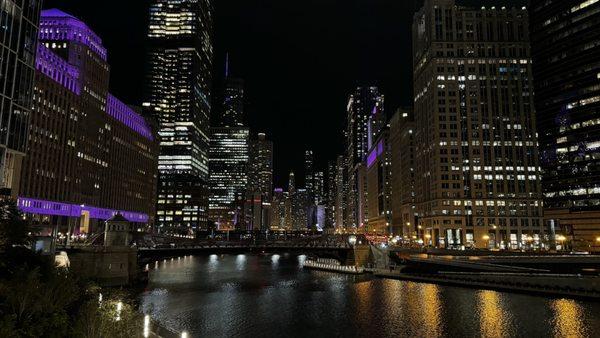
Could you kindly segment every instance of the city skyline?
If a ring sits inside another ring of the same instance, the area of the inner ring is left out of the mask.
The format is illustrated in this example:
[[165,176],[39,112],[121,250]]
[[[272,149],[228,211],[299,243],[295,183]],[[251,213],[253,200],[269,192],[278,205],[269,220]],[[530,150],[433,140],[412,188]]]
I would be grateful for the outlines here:
[[[327,162],[343,151],[346,107],[348,98],[357,86],[378,86],[386,98],[387,119],[391,118],[396,108],[410,105],[412,101],[411,36],[412,16],[422,4],[422,0],[391,2],[381,0],[342,5],[334,0],[314,1],[298,6],[291,2],[224,0],[215,3],[215,54],[213,74],[215,81],[213,105],[219,105],[223,99],[219,92],[224,86],[226,54],[229,53],[231,75],[245,80],[246,113],[252,133],[266,133],[274,143],[274,185],[281,188],[287,186],[287,176],[291,170],[296,172],[299,186],[304,187],[304,155],[306,148],[315,150],[315,169],[326,170]],[[141,105],[144,99],[143,80],[146,70],[140,58],[145,59],[145,38],[147,22],[147,5],[143,2],[129,2],[124,4],[115,0],[108,0],[99,8],[93,8],[84,3],[59,0],[49,0],[44,3],[45,8],[58,7],[80,18],[96,30],[110,50],[109,58],[114,75],[111,80],[111,89],[126,102]],[[493,2],[495,6],[525,5],[527,0],[501,0]],[[467,5],[492,5],[489,1],[467,0],[458,2]],[[306,128],[316,131],[302,143],[297,142]],[[115,18],[110,21],[102,20],[109,15]],[[135,41],[135,49],[131,49],[131,41]],[[309,87],[310,99],[305,96]]]
[[600,337],[600,39],[600,0],[287,0],[156,0],[134,1],[0,0],[0,287],[0,331],[4,336],[109,337],[497,337]]

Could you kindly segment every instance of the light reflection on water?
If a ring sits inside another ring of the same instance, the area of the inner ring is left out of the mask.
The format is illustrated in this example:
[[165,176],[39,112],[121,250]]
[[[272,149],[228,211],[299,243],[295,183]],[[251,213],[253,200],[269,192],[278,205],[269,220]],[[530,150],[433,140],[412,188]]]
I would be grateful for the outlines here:
[[[551,305],[554,312],[554,317],[553,324],[555,337],[586,337],[588,336],[585,323],[585,312],[583,307],[574,300],[564,299],[559,299],[551,301]],[[598,317],[600,313],[597,312],[593,314]]]
[[375,278],[368,276],[353,276],[320,271],[305,271],[298,268],[307,257],[282,254],[277,255],[217,255],[189,257],[159,263],[159,269],[151,271],[149,284],[140,301],[142,310],[168,327],[178,331],[187,330],[192,337],[238,337],[242,336],[263,337],[279,336],[284,337],[546,337],[600,337],[600,303],[549,298]]

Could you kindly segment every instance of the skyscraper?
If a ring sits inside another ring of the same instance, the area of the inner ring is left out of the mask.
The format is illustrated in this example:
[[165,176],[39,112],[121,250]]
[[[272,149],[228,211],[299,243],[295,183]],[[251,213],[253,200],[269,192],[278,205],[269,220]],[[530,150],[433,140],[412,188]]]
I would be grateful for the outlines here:
[[148,37],[149,37],[148,101],[145,105],[158,120],[160,129],[161,154],[159,159],[158,226],[161,231],[174,231],[185,233],[207,226],[208,206],[209,154],[209,118],[211,110],[211,92],[213,49],[213,6],[211,0],[151,0]]
[[[384,99],[377,87],[358,87],[348,100],[347,110],[346,145],[347,186],[346,191],[347,197],[346,210],[345,214],[347,218],[345,222],[347,227],[360,227],[364,225],[367,219],[366,208],[366,169],[364,163],[368,151],[375,131],[371,127],[370,121],[372,116],[378,114],[383,114],[383,105]],[[372,125],[376,130],[381,126],[380,119],[374,119]]]
[[[223,109],[223,114],[219,117],[218,125],[222,127],[245,127],[244,104],[244,81],[241,79],[230,77],[228,73],[225,82],[224,98]],[[229,72],[228,68],[227,72]]]
[[373,141],[373,145],[370,149],[366,162],[366,213],[368,217],[366,224],[368,233],[385,234],[392,234],[391,223],[392,219],[391,208],[391,180],[390,151],[389,132],[388,128],[383,128],[378,135]]
[[326,219],[325,228],[334,228],[336,211],[336,190],[337,192],[336,183],[336,174],[337,172],[336,161],[329,161],[327,168],[327,172],[325,189],[326,193]]
[[296,189],[295,175],[294,172],[290,172],[289,176],[288,187],[288,192],[291,194],[295,193]]
[[246,196],[247,210],[252,210],[246,212],[248,224],[252,224],[251,229],[253,230],[266,229],[270,227],[271,210],[271,206],[273,190],[273,143],[266,139],[266,134],[259,133],[257,139],[250,141],[250,156],[248,174],[248,183],[246,191]]
[[347,176],[348,172],[346,163],[346,159],[343,155],[339,155],[336,161],[335,186],[335,200],[334,204],[335,208],[334,215],[334,226],[336,230],[340,230],[345,229],[347,225],[346,223],[347,217],[346,218],[347,210],[347,186],[348,188]]
[[559,228],[573,240],[573,246],[589,250],[590,245],[600,251],[596,237],[600,232],[600,68],[599,62],[600,57],[600,1],[567,0],[553,1],[530,0],[533,63],[537,120],[539,128],[540,156],[543,173],[543,192],[545,196],[545,217],[549,225]]
[[249,141],[249,129],[241,127],[212,127],[211,132],[210,155],[210,177],[209,220],[220,229],[230,229],[234,227],[236,220],[236,212],[239,206],[243,204],[248,183]]
[[265,133],[259,133],[257,139],[250,141],[250,164],[248,189],[265,197],[265,200],[270,201],[273,191],[273,142],[267,139]]
[[30,113],[33,91],[34,67],[40,10],[42,0],[32,0],[25,2],[3,1],[1,8],[3,37],[0,41],[0,100],[0,194],[17,198],[20,180],[22,160],[26,150]]
[[314,195],[314,174],[315,176],[314,167],[314,155],[312,150],[307,150],[305,153],[305,160],[304,164],[305,176],[305,187],[309,195]]
[[248,176],[250,152],[250,130],[245,126],[244,103],[244,89],[242,80],[229,77],[229,67],[227,66],[222,113],[217,116],[213,116],[209,157],[210,177],[209,218],[210,222],[220,229],[233,229],[240,218],[239,211],[244,203],[246,191],[248,184]]
[[432,245],[454,247],[462,245],[503,248],[540,247],[545,234],[542,225],[541,174],[539,170],[528,25],[528,13],[525,9],[507,8],[476,9],[455,6],[455,0],[426,0],[423,8],[415,15],[413,24],[414,62],[414,107],[416,142],[416,191],[420,226],[425,230],[425,237]]
[[391,181],[392,199],[392,233],[403,237],[407,239],[412,239],[416,234],[418,223],[415,217],[416,208],[415,203],[415,144],[414,121],[412,111],[412,107],[408,109],[399,109],[390,121],[390,157],[392,177]]

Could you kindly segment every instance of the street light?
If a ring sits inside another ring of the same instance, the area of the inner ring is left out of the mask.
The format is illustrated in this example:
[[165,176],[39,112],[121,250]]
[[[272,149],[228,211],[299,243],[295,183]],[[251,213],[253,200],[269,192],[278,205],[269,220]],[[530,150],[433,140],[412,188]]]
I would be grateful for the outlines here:
[[596,242],[600,243],[600,236],[598,237],[596,237]]
[[490,237],[489,235],[485,235],[482,237],[485,242],[486,240],[486,248],[490,249],[489,248],[489,243]]
[[354,247],[357,241],[357,239],[355,235],[351,235],[350,237],[349,235],[348,241],[350,245]]

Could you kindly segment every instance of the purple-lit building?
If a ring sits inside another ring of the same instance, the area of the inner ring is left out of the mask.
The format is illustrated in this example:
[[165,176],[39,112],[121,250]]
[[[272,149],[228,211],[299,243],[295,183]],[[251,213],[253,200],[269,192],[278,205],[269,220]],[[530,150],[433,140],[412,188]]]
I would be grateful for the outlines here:
[[150,123],[131,107],[125,104],[109,92],[109,66],[107,62],[107,52],[98,36],[80,20],[58,9],[42,11],[38,44],[29,140],[23,167],[18,205],[33,225],[49,226],[59,231],[72,229],[76,232],[90,233],[95,231],[101,223],[119,212],[126,218],[140,225],[151,225],[154,221],[155,210],[158,154],[158,143]]
[[391,203],[391,165],[390,161],[391,155],[389,139],[389,132],[388,128],[384,128],[374,140],[367,156],[366,167],[366,204],[365,208],[366,218],[366,232],[381,234],[391,234],[392,231],[390,227],[392,222]]

